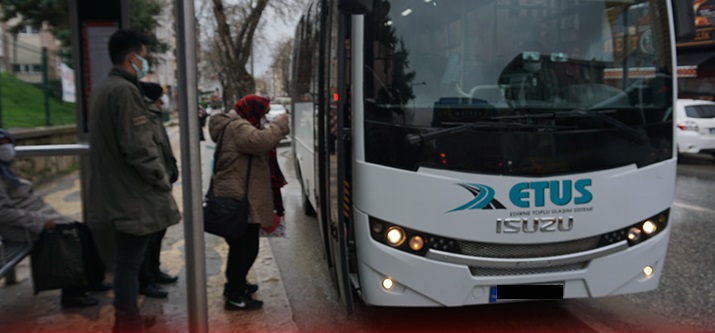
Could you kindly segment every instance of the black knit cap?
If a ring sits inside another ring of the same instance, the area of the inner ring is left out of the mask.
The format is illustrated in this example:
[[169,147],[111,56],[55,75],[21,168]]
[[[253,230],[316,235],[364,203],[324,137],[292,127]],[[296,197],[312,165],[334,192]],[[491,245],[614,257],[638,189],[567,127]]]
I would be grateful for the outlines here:
[[163,92],[163,88],[159,84],[150,82],[143,82],[139,81],[140,85],[141,85],[144,92],[145,96],[151,100],[152,102],[155,101],[161,97]]

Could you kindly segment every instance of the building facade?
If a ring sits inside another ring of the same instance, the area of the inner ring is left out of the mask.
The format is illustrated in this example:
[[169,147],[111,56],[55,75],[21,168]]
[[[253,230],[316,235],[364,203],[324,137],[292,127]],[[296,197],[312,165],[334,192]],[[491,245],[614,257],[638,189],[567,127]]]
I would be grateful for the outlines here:
[[61,79],[59,69],[60,59],[58,55],[59,43],[50,32],[46,24],[36,27],[26,25],[18,26],[22,23],[18,17],[0,25],[0,44],[0,70],[13,73],[19,79],[31,83],[41,83],[43,79],[43,57],[46,57],[48,81]]
[[694,98],[715,100],[715,0],[695,0],[693,5],[696,33],[692,40],[680,41],[677,45],[678,77],[679,98]]

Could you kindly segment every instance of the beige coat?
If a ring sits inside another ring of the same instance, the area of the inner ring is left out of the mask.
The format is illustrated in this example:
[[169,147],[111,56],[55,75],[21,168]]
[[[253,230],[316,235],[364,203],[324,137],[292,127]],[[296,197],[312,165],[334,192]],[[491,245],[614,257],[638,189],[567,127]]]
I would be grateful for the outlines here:
[[231,112],[212,115],[209,121],[209,130],[211,138],[214,142],[218,141],[222,129],[227,125],[224,135],[219,160],[215,162],[216,170],[212,178],[215,196],[231,197],[238,200],[244,199],[245,184],[249,157],[253,155],[251,165],[251,172],[248,191],[249,211],[249,223],[260,224],[263,228],[272,226],[273,213],[274,209],[270,170],[268,162],[268,154],[270,150],[277,146],[280,141],[289,131],[289,127],[285,125],[272,123],[267,129],[258,129],[232,111]]

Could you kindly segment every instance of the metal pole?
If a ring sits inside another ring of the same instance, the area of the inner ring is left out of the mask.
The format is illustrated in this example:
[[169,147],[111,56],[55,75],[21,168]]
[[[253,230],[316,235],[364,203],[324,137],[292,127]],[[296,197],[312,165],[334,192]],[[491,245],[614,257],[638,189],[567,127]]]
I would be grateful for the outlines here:
[[120,25],[121,23],[121,28],[125,29],[129,29],[131,28],[130,23],[130,18],[131,10],[130,1],[128,0],[120,0],[121,20]]
[[[87,118],[85,115],[85,97],[83,88],[80,78],[83,72],[82,67],[81,29],[79,19],[79,7],[78,0],[68,0],[69,19],[69,23],[71,34],[72,56],[72,65],[75,72],[75,80],[76,102],[75,106],[76,116],[78,144],[84,145],[88,145],[89,139]],[[89,221],[88,208],[88,203],[90,202],[89,193],[90,165],[89,157],[86,153],[79,156],[80,191],[82,206],[82,215],[83,221]],[[113,261],[106,262],[109,271],[113,270]]]
[[49,96],[48,85],[49,87],[48,80],[48,56],[46,47],[42,47],[42,78],[43,82],[44,102],[45,115],[46,123],[45,121],[46,126],[51,126],[50,115]]
[[183,208],[187,281],[187,292],[189,332],[196,333],[208,332],[208,315],[206,291],[206,282],[202,201],[202,192],[199,138],[197,81],[195,20],[193,0],[175,0],[176,18],[178,77],[178,95],[181,151]]
[[2,77],[4,73],[4,71],[0,70],[0,128],[3,128],[2,113]]

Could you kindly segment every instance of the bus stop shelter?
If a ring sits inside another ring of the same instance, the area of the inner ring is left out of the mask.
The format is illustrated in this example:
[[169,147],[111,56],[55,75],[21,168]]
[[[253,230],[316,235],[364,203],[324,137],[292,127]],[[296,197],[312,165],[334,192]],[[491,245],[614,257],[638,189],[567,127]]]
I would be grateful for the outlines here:
[[[208,332],[208,316],[206,290],[206,281],[202,216],[201,160],[199,146],[199,132],[198,119],[192,110],[198,110],[194,1],[173,0],[176,12],[177,72],[181,155],[184,233],[185,237],[185,254],[188,327],[190,332]],[[75,85],[77,93],[76,114],[78,143],[69,145],[23,146],[17,148],[17,157],[59,155],[79,155],[81,192],[84,219],[87,220],[86,207],[93,204],[88,190],[89,176],[89,143],[87,102],[91,93],[92,85],[107,74],[111,67],[107,47],[109,36],[118,29],[131,28],[129,24],[131,9],[129,0],[108,0],[104,1],[84,0],[68,0],[73,63],[75,70]],[[111,239],[105,234],[112,231],[100,230],[97,238]]]

